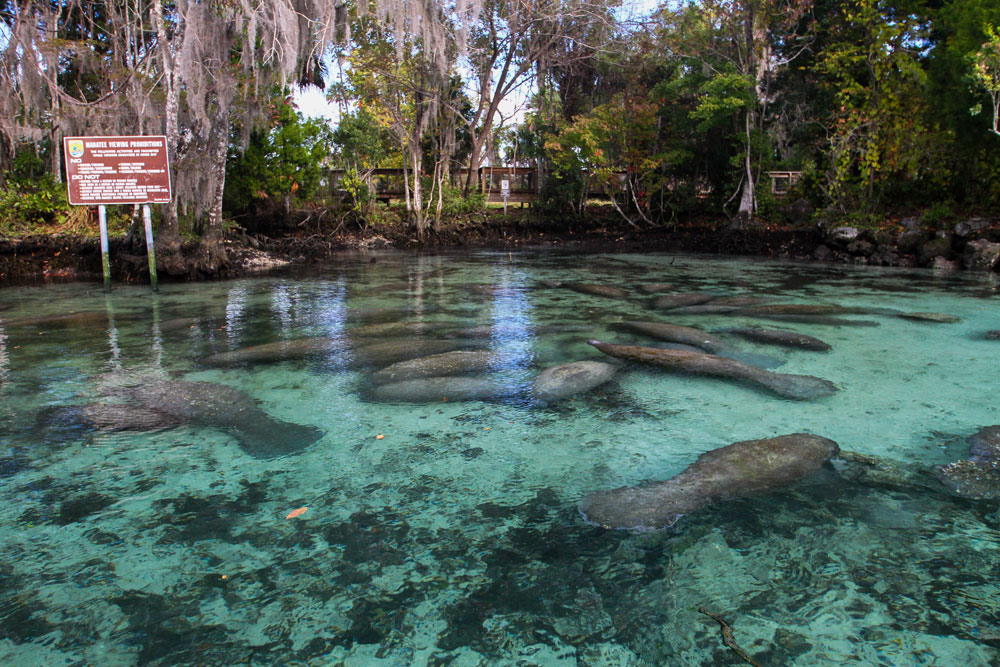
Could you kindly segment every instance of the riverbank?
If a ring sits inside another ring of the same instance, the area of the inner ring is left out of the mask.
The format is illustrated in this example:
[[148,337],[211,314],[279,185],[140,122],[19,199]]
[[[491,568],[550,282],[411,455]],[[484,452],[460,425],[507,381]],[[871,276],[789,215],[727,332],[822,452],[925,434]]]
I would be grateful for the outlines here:
[[[299,226],[277,237],[248,233],[238,227],[228,232],[224,245],[230,262],[210,276],[193,268],[184,274],[171,276],[160,273],[160,279],[203,279],[236,277],[288,265],[321,262],[343,251],[392,248],[407,249],[564,247],[588,251],[655,251],[772,257],[790,260],[933,268],[937,270],[1000,270],[1000,220],[975,217],[931,229],[912,216],[871,229],[820,223],[789,225],[761,223],[751,230],[732,231],[725,220],[698,220],[639,230],[618,218],[600,212],[584,221],[535,217],[530,211],[519,210],[510,215],[491,213],[443,225],[420,240],[402,224],[305,231]],[[100,279],[102,265],[97,237],[36,235],[17,239],[0,239],[0,283]],[[119,237],[110,241],[112,279],[124,282],[149,280],[145,251],[128,245]],[[198,244],[192,242],[183,248],[185,255],[193,257]]]

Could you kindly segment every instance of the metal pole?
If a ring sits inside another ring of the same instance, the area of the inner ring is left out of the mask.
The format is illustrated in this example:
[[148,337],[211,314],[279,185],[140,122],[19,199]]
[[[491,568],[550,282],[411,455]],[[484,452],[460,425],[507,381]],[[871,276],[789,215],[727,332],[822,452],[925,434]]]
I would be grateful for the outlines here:
[[108,235],[106,217],[106,207],[103,205],[99,205],[98,210],[100,237],[100,243],[102,258],[102,267],[105,292],[110,292],[111,288]]
[[143,213],[147,252],[152,290],[158,292],[156,265],[150,206],[147,204],[143,204]]

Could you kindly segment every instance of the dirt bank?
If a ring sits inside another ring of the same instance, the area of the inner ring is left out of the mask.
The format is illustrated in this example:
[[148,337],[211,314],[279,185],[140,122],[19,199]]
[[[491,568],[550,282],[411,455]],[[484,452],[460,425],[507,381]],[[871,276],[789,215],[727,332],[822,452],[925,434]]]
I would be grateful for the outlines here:
[[[660,228],[636,229],[616,218],[599,215],[585,221],[542,219],[521,211],[513,216],[485,215],[430,231],[422,241],[402,225],[339,228],[335,233],[305,232],[299,229],[277,238],[250,234],[238,229],[224,240],[229,262],[210,275],[194,269],[175,277],[160,273],[160,280],[236,277],[293,263],[316,263],[342,251],[386,248],[409,249],[559,247],[589,251],[710,253],[891,266],[925,266],[945,270],[968,268],[994,270],[1000,267],[1000,227],[995,220],[972,218],[946,230],[923,229],[912,218],[875,230],[815,225],[793,227],[763,224],[749,231],[730,232],[723,221],[693,221]],[[96,237],[35,236],[16,240],[0,240],[0,282],[9,284],[54,280],[101,279],[100,251]],[[113,281],[124,282],[149,280],[145,250],[126,247],[120,238],[110,243]],[[198,244],[190,243],[183,248],[184,255],[193,259]]]

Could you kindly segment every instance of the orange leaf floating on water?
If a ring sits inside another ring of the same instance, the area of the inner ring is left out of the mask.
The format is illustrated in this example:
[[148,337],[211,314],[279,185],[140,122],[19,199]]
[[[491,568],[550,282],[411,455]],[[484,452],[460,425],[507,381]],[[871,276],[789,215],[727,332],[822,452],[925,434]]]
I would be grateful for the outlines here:
[[308,507],[301,507],[290,512],[286,517],[286,519],[292,519],[302,515],[308,510]]
[[382,434],[378,434],[376,437],[377,440],[383,440],[385,436]]

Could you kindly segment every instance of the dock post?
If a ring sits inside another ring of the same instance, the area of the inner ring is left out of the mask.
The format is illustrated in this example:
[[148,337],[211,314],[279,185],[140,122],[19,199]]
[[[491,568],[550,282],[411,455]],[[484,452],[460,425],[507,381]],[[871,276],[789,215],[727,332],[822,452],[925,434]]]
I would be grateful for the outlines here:
[[158,292],[158,285],[156,265],[150,206],[147,204],[143,204],[143,213],[146,243],[150,277],[153,292]]
[[106,207],[103,205],[98,205],[98,211],[100,238],[100,244],[102,259],[102,268],[105,293],[111,291],[111,283],[109,253],[109,246],[106,215]]

